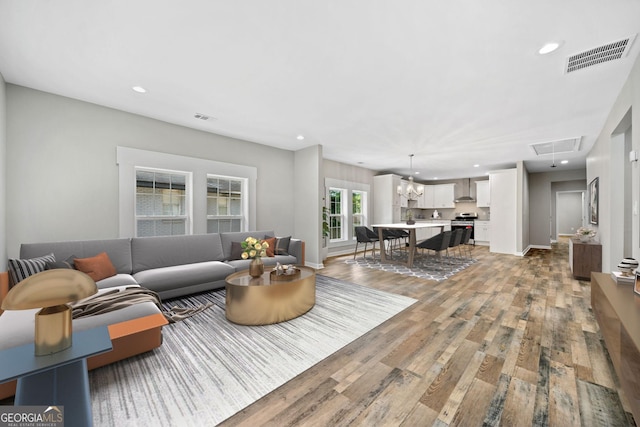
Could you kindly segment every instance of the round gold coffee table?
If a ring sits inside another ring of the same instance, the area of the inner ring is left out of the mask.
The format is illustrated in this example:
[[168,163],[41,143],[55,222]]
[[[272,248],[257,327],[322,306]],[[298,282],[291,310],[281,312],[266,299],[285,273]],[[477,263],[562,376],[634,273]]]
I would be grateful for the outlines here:
[[289,280],[285,277],[279,276],[280,280],[272,280],[271,269],[266,269],[265,273],[259,278],[252,278],[247,270],[240,271],[229,275],[226,279],[226,318],[232,322],[244,325],[266,325],[290,320],[307,312],[315,305],[315,270],[309,267],[297,266],[301,273]]

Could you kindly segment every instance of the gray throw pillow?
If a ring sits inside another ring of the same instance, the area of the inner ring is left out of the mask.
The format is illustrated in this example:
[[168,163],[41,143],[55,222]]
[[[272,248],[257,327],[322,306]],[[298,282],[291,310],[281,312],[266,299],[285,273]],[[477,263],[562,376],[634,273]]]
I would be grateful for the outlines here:
[[242,259],[241,255],[242,255],[243,250],[240,242],[231,242],[231,251],[230,255],[228,259],[231,260],[238,260]]
[[58,261],[50,262],[52,261],[47,261],[45,265],[45,270],[58,269],[74,269],[74,258],[77,258],[73,255],[64,260],[65,261]]

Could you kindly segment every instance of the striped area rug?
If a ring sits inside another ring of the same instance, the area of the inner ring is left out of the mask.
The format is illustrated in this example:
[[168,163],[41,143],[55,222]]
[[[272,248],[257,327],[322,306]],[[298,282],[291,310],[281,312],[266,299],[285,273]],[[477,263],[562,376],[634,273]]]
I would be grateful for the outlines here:
[[416,302],[413,298],[392,294],[318,275],[316,282],[316,305],[306,314],[290,321],[267,326],[242,326],[227,322],[224,313],[224,290],[200,294],[167,302],[166,306],[195,306],[214,301],[213,307],[181,322],[166,326],[163,330],[163,346],[153,351],[89,372],[94,422],[96,426],[211,426],[221,422]]

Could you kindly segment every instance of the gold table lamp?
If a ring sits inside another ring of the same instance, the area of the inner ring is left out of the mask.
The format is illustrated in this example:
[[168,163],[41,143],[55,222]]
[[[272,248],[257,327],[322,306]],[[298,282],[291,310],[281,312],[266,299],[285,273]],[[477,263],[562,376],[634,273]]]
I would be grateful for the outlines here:
[[95,294],[98,290],[94,280],[86,274],[72,269],[54,269],[44,271],[33,275],[25,279],[13,287],[7,294],[0,307],[4,310],[17,310],[42,308],[35,316],[35,356],[41,356],[56,353],[72,346],[72,309],[67,303],[79,300]]

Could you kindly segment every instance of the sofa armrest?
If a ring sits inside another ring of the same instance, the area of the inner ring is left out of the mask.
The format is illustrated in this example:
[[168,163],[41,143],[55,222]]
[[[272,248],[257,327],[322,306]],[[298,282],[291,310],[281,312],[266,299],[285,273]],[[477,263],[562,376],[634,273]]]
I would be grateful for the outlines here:
[[305,243],[303,240],[297,239],[292,238],[290,241],[288,251],[290,255],[295,256],[297,260],[297,264],[304,266],[305,264]]

